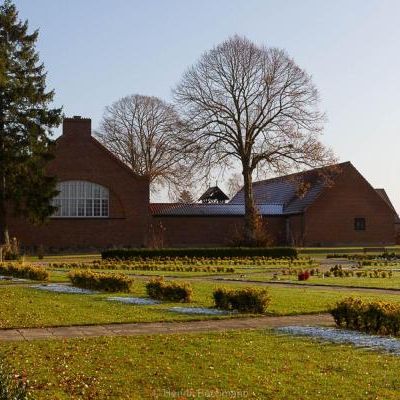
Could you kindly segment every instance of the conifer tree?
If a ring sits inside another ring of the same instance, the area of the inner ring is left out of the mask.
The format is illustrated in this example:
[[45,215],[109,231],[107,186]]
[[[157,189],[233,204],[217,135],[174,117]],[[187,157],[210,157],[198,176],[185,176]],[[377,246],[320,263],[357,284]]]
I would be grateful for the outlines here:
[[0,6],[0,244],[9,244],[8,221],[14,215],[25,218],[33,223],[42,222],[55,211],[49,201],[57,193],[55,189],[55,178],[46,176],[45,168],[52,155],[53,142],[50,138],[52,128],[57,127],[61,121],[61,108],[50,108],[55,92],[46,90],[46,73],[35,47],[39,32],[28,33],[28,22],[20,20],[15,5],[9,0],[5,0]]

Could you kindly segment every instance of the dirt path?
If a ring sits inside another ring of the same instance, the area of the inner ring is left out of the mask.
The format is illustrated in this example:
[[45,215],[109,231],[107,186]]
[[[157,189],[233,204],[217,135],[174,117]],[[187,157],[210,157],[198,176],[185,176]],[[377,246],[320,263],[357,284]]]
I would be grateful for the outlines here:
[[24,341],[52,339],[81,338],[108,336],[112,337],[119,336],[128,336],[156,334],[195,333],[242,329],[255,329],[270,328],[293,325],[301,326],[308,325],[322,325],[326,326],[333,325],[333,318],[328,314],[316,314],[312,315],[307,315],[285,316],[279,317],[269,316],[249,318],[237,318],[217,320],[205,320],[199,321],[177,322],[139,323],[117,324],[93,325],[87,325],[63,327],[43,328],[5,329],[0,330],[0,341]]

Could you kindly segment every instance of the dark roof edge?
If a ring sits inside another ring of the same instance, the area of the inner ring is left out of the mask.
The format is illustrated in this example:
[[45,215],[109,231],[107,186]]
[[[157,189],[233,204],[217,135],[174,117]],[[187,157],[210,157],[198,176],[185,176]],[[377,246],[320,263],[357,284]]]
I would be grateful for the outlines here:
[[[297,172],[285,175],[282,175],[275,177],[254,182],[253,181],[253,185],[263,184],[264,183],[282,179],[286,179],[300,175],[322,170],[329,168],[335,167],[339,167],[347,165],[351,165],[353,164],[349,161],[344,161],[346,162],[337,163],[319,167]],[[244,188],[241,188],[238,192],[242,190]]]

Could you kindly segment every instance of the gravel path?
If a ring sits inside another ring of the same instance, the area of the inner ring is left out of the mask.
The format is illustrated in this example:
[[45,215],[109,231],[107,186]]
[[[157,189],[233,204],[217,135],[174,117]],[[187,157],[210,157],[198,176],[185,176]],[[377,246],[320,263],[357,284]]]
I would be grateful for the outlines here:
[[302,315],[277,317],[269,316],[249,318],[238,318],[214,320],[175,322],[135,323],[121,324],[87,325],[62,327],[40,328],[6,329],[0,329],[0,341],[28,341],[40,339],[55,339],[78,338],[96,337],[105,336],[128,336],[156,334],[192,333],[245,329],[251,329],[274,328],[286,326],[333,326],[333,318],[328,314],[315,314],[311,315]]

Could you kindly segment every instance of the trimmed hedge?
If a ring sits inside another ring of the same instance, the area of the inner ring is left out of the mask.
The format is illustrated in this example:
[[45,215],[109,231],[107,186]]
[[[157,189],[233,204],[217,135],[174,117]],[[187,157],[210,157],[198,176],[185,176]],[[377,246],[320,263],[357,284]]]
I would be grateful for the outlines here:
[[108,292],[130,292],[133,285],[133,279],[124,274],[108,273],[99,273],[88,270],[73,270],[68,273],[68,276],[72,284],[77,287],[94,290],[100,290]]
[[160,300],[164,300],[176,302],[190,302],[192,299],[193,290],[190,284],[185,282],[167,282],[162,278],[156,278],[158,279],[153,279],[146,284],[146,289],[148,296],[154,299]]
[[213,293],[214,302],[216,307],[227,310],[236,310],[240,312],[257,313],[265,313],[271,300],[267,290],[263,289],[250,288],[234,289],[218,288]]
[[151,260],[143,261],[102,261],[98,263],[94,261],[91,263],[51,263],[47,265],[50,267],[60,269],[60,268],[67,269],[91,269],[114,270],[144,271],[179,272],[195,272],[218,273],[235,273],[235,268],[231,267],[202,265],[201,266],[193,265],[185,265],[182,260],[180,263],[160,261],[161,265],[158,262],[156,258]]
[[0,264],[0,275],[10,276],[18,278],[43,281],[48,280],[49,274],[47,270],[41,267],[28,265],[4,264]]
[[170,257],[199,257],[212,258],[235,257],[264,257],[279,258],[284,257],[297,258],[298,254],[296,248],[286,247],[274,247],[256,248],[234,247],[230,248],[226,247],[227,248],[172,248],[154,249],[146,248],[118,249],[106,250],[102,252],[102,259],[119,259],[123,260],[139,258]]
[[329,311],[334,319],[337,326],[341,328],[351,329],[375,334],[400,336],[400,304],[379,301],[369,302],[356,298],[350,297],[338,302],[334,308]]

